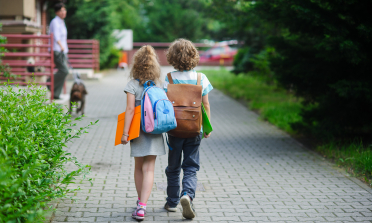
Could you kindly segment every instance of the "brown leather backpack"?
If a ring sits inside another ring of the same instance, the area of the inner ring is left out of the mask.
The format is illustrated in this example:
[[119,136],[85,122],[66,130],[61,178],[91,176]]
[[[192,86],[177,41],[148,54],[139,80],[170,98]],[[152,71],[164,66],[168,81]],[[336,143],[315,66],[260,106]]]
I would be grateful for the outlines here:
[[187,84],[173,84],[173,80],[170,73],[167,74],[170,85],[169,83],[167,90],[167,95],[169,99],[172,103],[174,108],[177,124],[176,128],[168,132],[169,135],[180,138],[189,138],[198,136],[200,133],[202,125],[202,110],[201,112],[202,94],[201,75],[199,72],[197,75],[197,85]]

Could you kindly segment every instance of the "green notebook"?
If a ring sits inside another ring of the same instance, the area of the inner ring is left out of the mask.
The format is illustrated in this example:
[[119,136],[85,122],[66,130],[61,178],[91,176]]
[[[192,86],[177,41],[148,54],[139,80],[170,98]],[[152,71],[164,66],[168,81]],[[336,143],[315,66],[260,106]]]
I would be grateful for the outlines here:
[[[208,116],[205,110],[205,108],[202,102],[202,120],[203,132],[205,132],[207,134],[211,133],[213,130],[213,129]],[[203,137],[204,139],[204,135],[203,133]]]

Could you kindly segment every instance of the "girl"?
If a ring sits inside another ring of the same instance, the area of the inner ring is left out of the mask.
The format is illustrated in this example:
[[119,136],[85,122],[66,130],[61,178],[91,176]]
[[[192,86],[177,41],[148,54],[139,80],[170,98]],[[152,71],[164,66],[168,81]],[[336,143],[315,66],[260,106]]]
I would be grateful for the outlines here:
[[[134,176],[136,189],[138,196],[137,205],[137,209],[133,212],[132,217],[138,220],[144,220],[144,216],[146,212],[146,204],[150,196],[154,180],[154,172],[156,156],[166,154],[164,142],[161,134],[148,134],[142,131],[141,128],[140,136],[132,140],[130,144],[131,150],[131,157],[134,157],[135,161],[135,165]],[[143,84],[148,80],[153,80],[155,83],[159,81],[160,75],[160,67],[157,56],[154,50],[151,46],[147,45],[140,48],[134,55],[134,60],[132,69],[130,73],[130,77],[131,79],[123,91],[127,94],[127,103],[124,128],[124,132],[121,140],[123,144],[127,144],[129,135],[128,134],[130,125],[133,118],[135,107],[141,104],[141,97],[144,89]]]

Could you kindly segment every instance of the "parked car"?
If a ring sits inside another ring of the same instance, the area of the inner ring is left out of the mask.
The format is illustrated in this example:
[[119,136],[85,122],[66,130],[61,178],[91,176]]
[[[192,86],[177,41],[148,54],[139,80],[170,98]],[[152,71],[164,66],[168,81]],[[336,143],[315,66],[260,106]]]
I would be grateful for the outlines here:
[[232,45],[231,41],[224,41],[222,42],[216,43],[216,45],[200,54],[200,63],[204,63],[209,62],[218,61],[222,64],[226,61],[230,61],[234,59],[234,57],[237,53],[237,49],[229,46],[231,43]]

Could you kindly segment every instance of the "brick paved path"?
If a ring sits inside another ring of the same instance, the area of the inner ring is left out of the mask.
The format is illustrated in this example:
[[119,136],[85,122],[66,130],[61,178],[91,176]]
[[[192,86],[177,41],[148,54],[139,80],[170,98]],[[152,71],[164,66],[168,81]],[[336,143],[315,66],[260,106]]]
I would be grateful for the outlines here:
[[[192,222],[367,222],[372,222],[372,190],[353,178],[346,177],[318,156],[304,148],[286,134],[271,125],[259,120],[257,115],[215,89],[210,95],[212,110],[212,123],[215,129],[211,138],[203,140],[201,147],[201,169],[198,174],[198,179],[206,191],[197,191],[195,202],[197,216]],[[90,133],[70,145],[69,149],[81,162],[92,166],[93,187],[89,184],[77,184],[83,189],[76,194],[79,200],[76,204],[68,200],[59,202],[53,222],[121,222],[132,221],[131,214],[135,207],[136,195],[133,177],[134,160],[129,157],[129,145],[113,147],[117,115],[125,110],[125,95],[123,91],[127,79],[123,72],[111,74],[100,81],[86,82],[88,92],[85,123],[99,119],[100,126],[91,128]],[[167,164],[167,156],[160,156],[156,163],[155,182],[152,194],[148,203],[146,222],[178,222],[183,220],[181,212],[167,213],[163,208],[166,195],[161,186],[166,180],[164,170]]]

